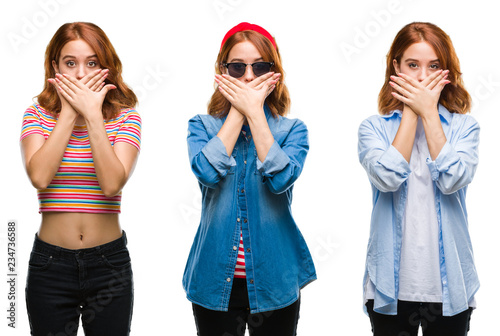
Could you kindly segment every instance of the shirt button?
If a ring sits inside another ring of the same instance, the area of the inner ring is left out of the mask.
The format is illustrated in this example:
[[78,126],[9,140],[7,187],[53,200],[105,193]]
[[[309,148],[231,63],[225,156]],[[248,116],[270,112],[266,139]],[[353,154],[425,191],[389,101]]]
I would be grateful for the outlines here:
[[247,223],[248,222],[247,219],[244,219],[244,223]]
[[247,164],[247,161],[245,159],[244,164]]
[[237,250],[237,247],[235,246],[233,246],[233,250]]
[[241,192],[244,193],[245,191],[245,189],[242,189]]
[[253,284],[254,282],[253,278],[252,280],[251,278],[250,283]]
[[231,281],[231,278],[227,278],[226,281],[229,282]]
[[251,252],[251,249],[249,248],[247,248],[247,252]]
[[237,218],[237,222],[240,222],[240,218]]

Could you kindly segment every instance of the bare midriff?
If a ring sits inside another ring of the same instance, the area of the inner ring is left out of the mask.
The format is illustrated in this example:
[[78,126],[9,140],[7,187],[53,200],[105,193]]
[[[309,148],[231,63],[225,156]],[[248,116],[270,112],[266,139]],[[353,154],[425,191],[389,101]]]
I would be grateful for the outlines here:
[[119,223],[118,214],[81,213],[75,212],[42,212],[42,222],[38,234],[39,239],[50,244],[62,247],[68,249],[78,249],[89,248],[108,243],[121,237],[122,231]]

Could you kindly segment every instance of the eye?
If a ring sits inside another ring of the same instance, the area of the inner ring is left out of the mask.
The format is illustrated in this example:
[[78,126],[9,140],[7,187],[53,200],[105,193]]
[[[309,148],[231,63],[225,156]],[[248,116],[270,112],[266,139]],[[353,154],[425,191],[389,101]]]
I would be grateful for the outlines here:
[[440,65],[438,64],[431,64],[430,67],[431,69],[436,70],[440,69]]
[[72,67],[76,65],[74,61],[67,61],[66,64],[68,67]]
[[418,65],[415,63],[410,63],[408,64],[409,68],[414,69],[418,68]]
[[89,67],[94,67],[98,66],[98,63],[95,61],[89,61],[88,64]]

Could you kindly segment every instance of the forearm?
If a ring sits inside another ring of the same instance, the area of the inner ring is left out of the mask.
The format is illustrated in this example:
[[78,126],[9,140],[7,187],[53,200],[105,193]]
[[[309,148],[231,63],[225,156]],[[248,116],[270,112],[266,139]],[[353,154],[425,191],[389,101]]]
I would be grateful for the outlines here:
[[233,150],[238,138],[245,120],[245,117],[238,111],[232,106],[229,112],[223,125],[216,136],[220,138],[226,149],[228,156],[231,156]]
[[422,116],[422,121],[426,137],[429,152],[433,161],[437,158],[447,140],[443,130],[438,112],[436,111],[427,115]]
[[415,138],[416,130],[418,121],[418,117],[409,107],[405,105],[403,112],[402,119],[399,127],[395,137],[391,145],[396,148],[403,156],[407,162],[410,162],[413,145]]
[[103,121],[102,116],[86,119],[87,128],[96,175],[101,189],[106,197],[112,197],[119,193],[125,184],[128,178],[128,172],[126,171],[124,166],[116,154],[114,149],[109,140]]
[[263,163],[270,149],[274,142],[274,138],[269,128],[265,114],[262,112],[247,116],[247,118],[257,152],[258,158]]
[[26,170],[33,186],[38,189],[45,189],[53,179],[60,166],[75,124],[77,115],[68,115],[61,113],[50,135],[46,140],[41,136],[37,139],[32,136],[23,140],[22,147]]

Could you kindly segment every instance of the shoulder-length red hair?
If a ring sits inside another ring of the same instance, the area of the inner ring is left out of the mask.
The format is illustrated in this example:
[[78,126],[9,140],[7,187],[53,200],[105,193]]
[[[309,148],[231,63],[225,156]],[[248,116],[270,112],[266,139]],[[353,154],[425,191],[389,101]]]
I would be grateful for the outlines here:
[[[274,117],[280,116],[284,116],[289,112],[290,106],[290,99],[288,90],[284,82],[285,73],[282,67],[281,58],[278,47],[274,48],[273,44],[265,37],[259,33],[251,30],[244,30],[236,33],[227,39],[219,52],[215,66],[215,70],[217,74],[222,74],[222,64],[227,62],[229,51],[237,44],[244,41],[250,41],[257,49],[265,62],[274,62],[272,70],[277,73],[282,73],[274,89],[265,101]],[[208,105],[208,114],[218,117],[223,117],[227,115],[230,109],[231,105],[227,99],[222,95],[216,87]]]
[[402,111],[404,104],[392,96],[391,92],[393,91],[389,83],[391,75],[397,75],[393,63],[395,59],[399,65],[402,57],[408,47],[415,43],[426,42],[432,46],[439,60],[442,69],[448,69],[449,73],[447,79],[451,82],[443,88],[440,96],[439,103],[446,107],[450,112],[463,114],[469,112],[471,108],[471,98],[464,86],[458,58],[450,38],[444,31],[432,23],[420,22],[415,22],[407,25],[400,30],[394,40],[387,56],[386,63],[386,68],[385,81],[378,97],[378,106],[380,114],[388,114],[392,111],[398,109]]
[[106,84],[114,84],[116,88],[108,92],[103,103],[102,111],[105,119],[109,119],[118,114],[121,109],[134,107],[137,103],[137,98],[133,91],[125,84],[122,78],[122,64],[114,48],[103,30],[93,23],[83,22],[75,22],[73,23],[67,23],[61,26],[54,35],[47,47],[45,55],[45,79],[43,91],[36,97],[40,105],[48,112],[55,115],[61,111],[61,103],[54,87],[47,82],[48,78],[55,78],[55,71],[52,65],[53,60],[58,64],[61,51],[65,44],[71,41],[80,39],[86,42],[95,52],[102,69],[109,69],[109,73],[105,81]]

